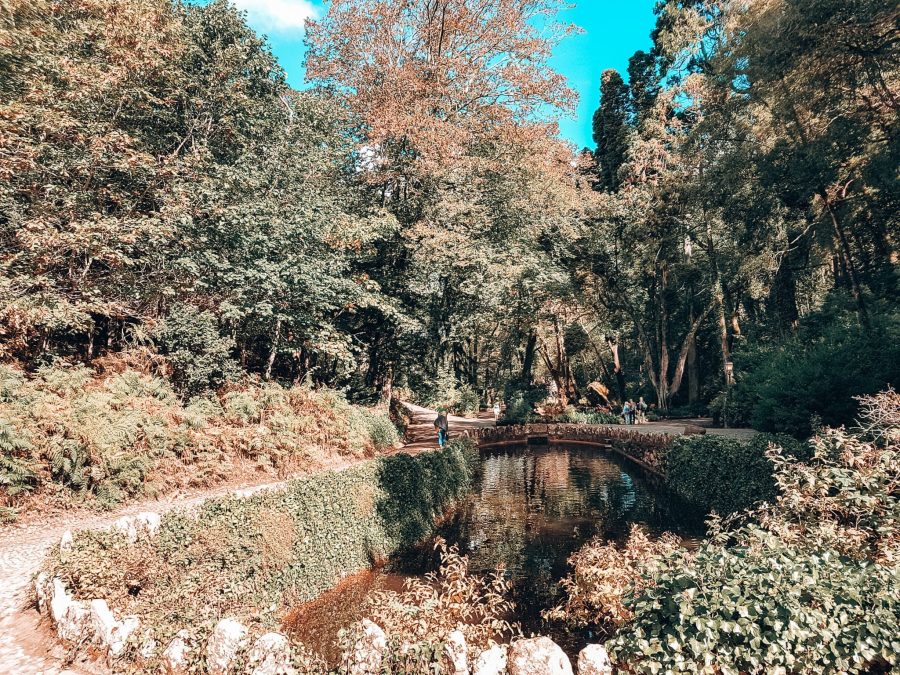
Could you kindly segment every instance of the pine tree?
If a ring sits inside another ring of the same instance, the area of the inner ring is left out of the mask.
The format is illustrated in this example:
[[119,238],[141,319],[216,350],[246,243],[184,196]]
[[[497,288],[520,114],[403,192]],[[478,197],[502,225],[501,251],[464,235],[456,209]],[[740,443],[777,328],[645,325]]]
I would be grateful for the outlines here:
[[593,138],[597,145],[595,153],[599,174],[599,188],[610,191],[616,191],[620,185],[619,170],[626,158],[629,120],[629,91],[620,74],[615,69],[609,69],[603,72],[601,80],[601,97],[600,104],[593,118]]

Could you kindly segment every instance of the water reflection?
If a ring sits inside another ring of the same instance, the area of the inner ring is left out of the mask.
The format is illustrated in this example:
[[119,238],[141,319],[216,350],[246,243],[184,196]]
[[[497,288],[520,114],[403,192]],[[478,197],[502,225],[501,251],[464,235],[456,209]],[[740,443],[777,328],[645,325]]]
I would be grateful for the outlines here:
[[[554,445],[548,447],[506,448],[496,451],[483,451],[481,472],[474,494],[440,529],[439,534],[469,556],[472,572],[488,572],[502,565],[513,579],[518,618],[527,632],[555,632],[552,627],[541,625],[540,612],[557,601],[557,582],[567,573],[567,558],[590,537],[599,534],[610,540],[624,538],[632,523],[641,523],[654,533],[671,530],[689,539],[702,533],[702,519],[665,493],[663,489],[647,482],[636,469],[613,456],[596,449],[579,446]],[[407,573],[421,573],[436,564],[433,555],[420,549],[419,555],[407,555],[396,562],[397,569]]]
[[[610,540],[624,538],[632,523],[642,523],[654,534],[669,530],[689,539],[702,534],[702,519],[665,493],[661,487],[648,483],[634,466],[600,450],[583,446],[554,445],[547,447],[522,447],[482,452],[481,469],[472,495],[440,526],[438,534],[469,556],[471,572],[484,573],[504,566],[513,580],[517,615],[511,618],[520,621],[525,631],[550,635],[574,656],[587,639],[541,623],[540,612],[557,602],[558,582],[567,572],[567,558],[588,539],[598,533]],[[366,573],[348,578],[338,588],[292,613],[285,623],[294,636],[334,659],[337,654],[334,642],[338,628],[364,616],[366,595],[376,589],[399,588],[404,578],[436,569],[438,560],[430,541],[390,561],[390,573]]]

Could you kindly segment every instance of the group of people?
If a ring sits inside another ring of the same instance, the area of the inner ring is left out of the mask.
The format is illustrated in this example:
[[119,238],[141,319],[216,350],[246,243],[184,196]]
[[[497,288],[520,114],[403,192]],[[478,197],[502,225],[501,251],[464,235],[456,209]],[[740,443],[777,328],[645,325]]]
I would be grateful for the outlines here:
[[647,422],[646,415],[648,407],[642,396],[636,404],[632,399],[627,400],[623,405],[621,415],[625,425],[643,424]]

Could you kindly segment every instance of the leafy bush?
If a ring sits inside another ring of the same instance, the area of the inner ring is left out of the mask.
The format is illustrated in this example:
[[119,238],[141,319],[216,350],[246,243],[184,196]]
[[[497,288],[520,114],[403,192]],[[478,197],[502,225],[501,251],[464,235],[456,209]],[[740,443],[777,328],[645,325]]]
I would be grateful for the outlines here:
[[616,414],[611,412],[591,410],[584,411],[569,407],[564,414],[552,417],[544,421],[564,423],[592,425],[612,425],[621,423],[621,418]]
[[623,672],[640,673],[680,672],[703,673],[854,673],[885,672],[900,665],[900,501],[895,494],[900,477],[900,396],[891,391],[862,400],[863,428],[853,435],[842,429],[827,430],[812,440],[812,456],[805,459],[774,444],[765,455],[773,463],[778,493],[773,503],[760,506],[749,523],[728,531],[713,520],[711,535],[694,553],[671,552],[624,595],[624,608],[633,616],[606,645]]
[[808,438],[814,430],[813,420],[829,426],[838,426],[851,420],[859,413],[855,396],[875,393],[900,381],[900,315],[889,314],[881,317],[873,317],[871,327],[860,327],[853,318],[841,315],[824,325],[810,321],[793,340],[774,349],[760,349],[736,356],[737,384],[726,394],[720,394],[713,404],[715,415],[736,425],[749,423],[761,431],[788,433],[798,438]]
[[240,370],[231,355],[235,346],[233,340],[220,335],[216,316],[208,311],[201,311],[191,305],[178,305],[170,312],[153,333],[172,369],[172,380],[178,393],[188,398],[216,389],[235,377]]
[[0,417],[0,493],[5,499],[10,500],[20,494],[33,490],[37,485],[38,480],[30,459],[30,445],[24,437],[11,425],[5,420]]
[[531,421],[535,405],[547,398],[547,387],[524,387],[522,388],[510,388],[504,395],[506,408],[503,414],[502,421],[507,424],[522,424]]
[[876,663],[899,664],[900,656],[900,569],[848,558],[826,548],[811,552],[785,543],[778,535],[753,526],[731,534],[741,540],[738,546],[725,545],[726,536],[703,543],[687,565],[681,553],[668,558],[664,570],[653,575],[649,588],[637,591],[626,607],[635,617],[605,645],[622,672],[637,673],[762,673],[783,672],[813,674],[846,672],[865,673]]
[[449,412],[461,415],[477,413],[480,406],[480,397],[468,384],[459,382],[453,374],[448,371],[444,371],[422,385],[417,392],[417,398],[421,404],[433,409],[443,409]]
[[749,442],[709,434],[678,437],[666,455],[665,466],[668,486],[672,491],[698,507],[725,515],[741,511],[760,501],[771,501],[777,494],[773,462],[765,455],[770,443],[777,443],[796,456],[809,455],[803,444],[788,436],[760,434]]
[[471,441],[454,441],[441,451],[381,458],[338,472],[326,472],[291,482],[287,488],[243,498],[229,497],[205,501],[197,510],[164,513],[158,535],[129,545],[120,534],[93,530],[76,532],[71,550],[52,553],[46,568],[60,575],[78,598],[105,597],[118,614],[136,614],[163,644],[180,629],[187,628],[201,641],[221,617],[228,616],[265,629],[277,629],[281,610],[314,597],[351,572],[360,570],[431,534],[437,517],[470,489],[475,451]]
[[677,537],[668,533],[653,540],[637,525],[633,525],[627,540],[622,547],[599,536],[591,540],[569,558],[569,564],[574,570],[559,583],[565,593],[565,601],[560,605],[543,613],[544,619],[562,621],[579,627],[588,626],[599,628],[622,625],[633,619],[633,614],[625,605],[625,595],[642,593],[652,583],[652,579],[674,556],[686,554]]

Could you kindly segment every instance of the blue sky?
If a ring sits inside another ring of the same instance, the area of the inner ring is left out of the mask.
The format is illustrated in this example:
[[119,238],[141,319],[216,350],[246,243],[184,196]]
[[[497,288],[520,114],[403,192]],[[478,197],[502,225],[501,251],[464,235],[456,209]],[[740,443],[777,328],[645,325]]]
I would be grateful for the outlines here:
[[[650,48],[650,36],[655,20],[652,10],[656,0],[571,0],[577,6],[562,13],[559,19],[579,26],[586,32],[570,38],[558,47],[552,62],[554,68],[568,77],[571,86],[580,93],[580,101],[575,118],[561,120],[561,135],[579,147],[593,147],[591,136],[591,118],[598,104],[600,75],[606,68],[617,68],[625,77],[628,59],[635,50]],[[268,36],[274,53],[287,73],[290,85],[301,89],[304,84],[303,61],[303,19],[321,13],[324,3],[320,0],[233,0],[234,4],[247,11],[251,27]]]

